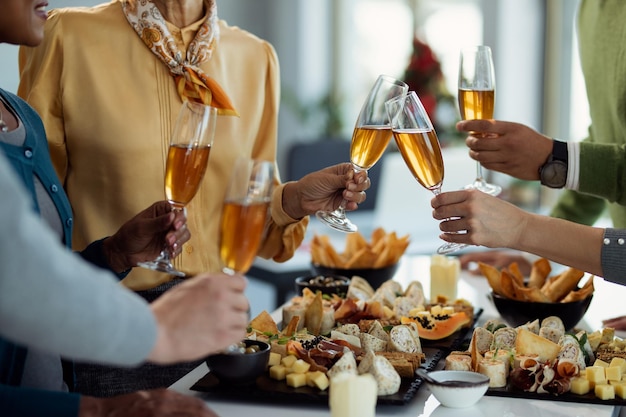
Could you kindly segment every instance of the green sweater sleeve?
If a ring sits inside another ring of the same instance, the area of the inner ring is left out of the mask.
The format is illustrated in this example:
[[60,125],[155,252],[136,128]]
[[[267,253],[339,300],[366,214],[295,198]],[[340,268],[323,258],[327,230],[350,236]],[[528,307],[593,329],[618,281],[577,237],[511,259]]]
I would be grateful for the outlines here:
[[550,214],[551,216],[564,219],[581,224],[589,225],[593,225],[601,215],[605,208],[605,201],[601,198],[584,194],[570,190],[565,190]]

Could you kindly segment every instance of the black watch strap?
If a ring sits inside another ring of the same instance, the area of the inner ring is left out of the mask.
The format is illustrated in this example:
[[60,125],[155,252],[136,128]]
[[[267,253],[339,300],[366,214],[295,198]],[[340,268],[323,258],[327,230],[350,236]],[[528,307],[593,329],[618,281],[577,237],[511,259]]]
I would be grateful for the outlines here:
[[556,140],[553,140],[552,160],[558,160],[568,164],[568,149],[567,142],[560,141]]

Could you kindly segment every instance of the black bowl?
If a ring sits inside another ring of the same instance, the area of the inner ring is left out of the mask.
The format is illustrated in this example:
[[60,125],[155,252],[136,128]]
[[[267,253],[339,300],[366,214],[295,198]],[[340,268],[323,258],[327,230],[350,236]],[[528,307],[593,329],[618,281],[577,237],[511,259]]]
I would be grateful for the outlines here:
[[375,290],[385,282],[393,278],[399,266],[399,263],[393,264],[389,266],[381,268],[351,269],[347,269],[328,267],[312,263],[311,266],[313,273],[319,275],[339,275],[351,278],[354,276],[358,276],[364,278],[372,287]]
[[492,302],[502,318],[509,326],[516,327],[538,319],[540,321],[549,316],[557,316],[562,320],[566,331],[571,330],[582,318],[586,312],[592,300],[593,294],[585,299],[578,301],[563,303],[549,303],[520,301],[507,298],[492,292],[486,295]]
[[308,288],[314,293],[318,291],[327,295],[336,294],[341,297],[345,297],[350,283],[350,279],[342,275],[326,274],[322,274],[320,275],[308,275],[299,277],[295,279],[295,290],[298,295],[302,295],[303,289]]
[[255,383],[257,378],[266,372],[267,366],[269,360],[270,344],[260,341],[245,339],[243,342],[246,348],[256,344],[259,348],[259,351],[252,353],[243,353],[239,351],[228,351],[208,356],[205,361],[210,370],[218,379],[220,383],[231,384],[250,384]]

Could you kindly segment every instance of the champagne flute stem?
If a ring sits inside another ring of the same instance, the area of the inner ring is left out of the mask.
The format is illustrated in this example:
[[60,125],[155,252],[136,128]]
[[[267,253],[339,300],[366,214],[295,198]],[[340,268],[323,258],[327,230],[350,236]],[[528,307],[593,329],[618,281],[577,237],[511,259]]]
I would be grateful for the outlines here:
[[480,183],[484,182],[484,180],[482,172],[482,167],[479,161],[476,164],[476,182],[480,182]]

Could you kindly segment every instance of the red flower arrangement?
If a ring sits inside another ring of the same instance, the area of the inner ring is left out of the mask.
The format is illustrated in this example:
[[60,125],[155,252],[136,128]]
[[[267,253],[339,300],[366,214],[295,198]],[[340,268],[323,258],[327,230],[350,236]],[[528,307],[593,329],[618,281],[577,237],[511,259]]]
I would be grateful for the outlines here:
[[415,37],[413,41],[413,52],[410,58],[409,64],[404,74],[404,82],[408,83],[409,89],[416,92],[423,104],[433,124],[437,125],[436,116],[436,112],[437,100],[442,93],[441,88],[442,88],[443,74],[441,70],[441,64],[429,46]]

